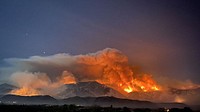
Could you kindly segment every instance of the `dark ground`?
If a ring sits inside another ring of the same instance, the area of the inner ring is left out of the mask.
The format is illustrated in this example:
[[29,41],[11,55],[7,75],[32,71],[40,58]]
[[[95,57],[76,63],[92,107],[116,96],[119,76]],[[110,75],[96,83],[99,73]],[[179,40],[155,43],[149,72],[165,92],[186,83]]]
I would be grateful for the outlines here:
[[133,109],[125,107],[121,108],[115,108],[111,106],[109,107],[105,107],[93,106],[87,107],[71,105],[53,106],[49,105],[7,105],[1,104],[0,107],[0,112],[200,112],[200,111],[194,111],[189,108],[190,107],[181,108],[183,109],[173,108],[168,110],[168,109],[161,108],[159,109],[149,109],[147,108]]

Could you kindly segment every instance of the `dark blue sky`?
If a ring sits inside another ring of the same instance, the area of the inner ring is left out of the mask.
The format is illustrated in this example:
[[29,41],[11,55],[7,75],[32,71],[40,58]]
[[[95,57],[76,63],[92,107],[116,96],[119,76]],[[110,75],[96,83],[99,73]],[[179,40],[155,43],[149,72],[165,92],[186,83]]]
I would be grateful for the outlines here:
[[140,66],[143,70],[158,76],[168,76],[186,80],[186,79],[190,79],[196,82],[200,83],[200,68],[200,38],[200,4],[198,0],[133,0],[0,0],[0,65],[3,66],[3,60],[7,58],[26,58],[35,55],[49,55],[58,53],[83,54],[97,51],[108,47],[115,48],[120,50],[129,57],[130,61],[133,65]]

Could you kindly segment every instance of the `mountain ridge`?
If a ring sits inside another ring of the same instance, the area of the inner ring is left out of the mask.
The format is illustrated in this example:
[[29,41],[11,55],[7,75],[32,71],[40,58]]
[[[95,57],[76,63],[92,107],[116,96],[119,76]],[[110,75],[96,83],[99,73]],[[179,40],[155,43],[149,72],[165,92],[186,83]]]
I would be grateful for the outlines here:
[[0,95],[4,95],[9,93],[11,91],[18,88],[18,87],[5,83],[4,83],[0,85]]
[[67,98],[77,96],[86,97],[90,96],[92,97],[109,96],[121,97],[125,97],[125,96],[121,94],[121,93],[116,90],[105,85],[99,83],[95,81],[89,81],[87,82],[79,82],[75,84],[65,84],[65,85],[61,87],[64,88],[64,91],[60,92],[62,93],[57,94],[58,97],[64,99],[62,98]]
[[81,97],[77,96],[64,99],[56,99],[48,95],[30,96],[24,96],[12,95],[8,94],[10,95],[5,95],[0,98],[0,102],[2,103],[9,104],[14,104],[33,105],[40,105],[44,104],[49,105],[56,105],[73,104],[83,106],[90,106],[97,105],[103,107],[108,107],[112,105],[114,107],[121,107],[138,108],[178,108],[183,108],[187,106],[186,104],[180,103],[155,103],[148,101],[133,100],[120,98],[112,97],[108,96],[100,97]]

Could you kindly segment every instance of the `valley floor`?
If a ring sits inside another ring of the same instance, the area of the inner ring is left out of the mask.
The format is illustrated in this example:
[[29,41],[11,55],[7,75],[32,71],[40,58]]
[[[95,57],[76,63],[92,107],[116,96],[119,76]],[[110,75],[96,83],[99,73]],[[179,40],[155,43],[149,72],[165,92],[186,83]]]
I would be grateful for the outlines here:
[[167,109],[162,108],[158,109],[151,109],[145,108],[137,109],[133,109],[125,107],[121,108],[115,108],[111,106],[109,107],[105,107],[93,106],[87,107],[71,105],[54,106],[48,105],[7,105],[1,104],[0,107],[0,112],[200,112],[200,111],[194,111],[187,107],[180,109],[177,108]]

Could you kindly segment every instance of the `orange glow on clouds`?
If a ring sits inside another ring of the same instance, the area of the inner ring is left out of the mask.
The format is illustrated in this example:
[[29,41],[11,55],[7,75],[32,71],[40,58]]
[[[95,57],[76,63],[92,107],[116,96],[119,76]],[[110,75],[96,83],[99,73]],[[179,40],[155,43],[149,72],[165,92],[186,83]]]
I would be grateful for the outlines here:
[[[55,81],[53,83],[49,77],[49,74],[43,73],[38,72],[38,73],[25,72],[15,73],[11,76],[12,80],[18,84],[20,88],[17,90],[11,92],[11,93],[21,95],[30,95],[45,94],[49,94],[48,91],[64,84],[75,83],[78,81],[90,81],[92,80],[108,86],[124,94],[136,91],[139,92],[144,92],[159,91],[160,87],[152,77],[151,75],[147,74],[140,73],[136,73],[132,66],[128,63],[128,58],[118,50],[109,48],[98,52],[85,55],[70,56],[68,55],[56,55],[51,59],[43,57],[37,57],[41,64],[43,59],[44,63],[48,63],[47,60],[49,60],[53,67],[59,67],[65,64],[65,61],[70,61],[62,68],[66,68],[62,72],[62,74],[58,74],[53,80]],[[36,57],[32,60],[34,61],[37,60]],[[67,59],[65,60],[59,60],[61,59]],[[67,58],[63,57],[67,56]],[[37,63],[39,62],[34,62]]]

